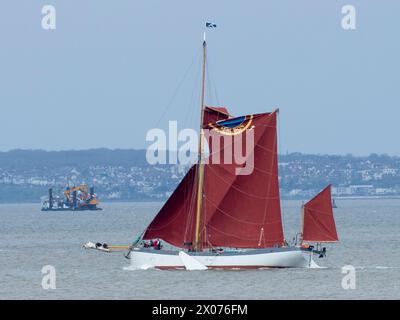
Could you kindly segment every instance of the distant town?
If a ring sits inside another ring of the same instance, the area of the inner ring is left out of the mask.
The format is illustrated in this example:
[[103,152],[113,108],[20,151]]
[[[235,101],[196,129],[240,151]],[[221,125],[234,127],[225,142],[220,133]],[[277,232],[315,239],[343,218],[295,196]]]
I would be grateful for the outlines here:
[[[39,202],[47,193],[49,188],[61,193],[67,187],[84,183],[94,187],[99,199],[103,201],[165,201],[175,188],[188,170],[189,166],[171,165],[151,165],[147,163],[144,150],[124,150],[94,149],[93,150],[69,151],[15,150],[0,153],[0,203],[27,202]],[[297,153],[279,155],[279,175],[282,199],[307,199],[329,183],[332,184],[333,197],[400,197],[400,157],[372,154],[366,157],[330,155],[313,155]]]

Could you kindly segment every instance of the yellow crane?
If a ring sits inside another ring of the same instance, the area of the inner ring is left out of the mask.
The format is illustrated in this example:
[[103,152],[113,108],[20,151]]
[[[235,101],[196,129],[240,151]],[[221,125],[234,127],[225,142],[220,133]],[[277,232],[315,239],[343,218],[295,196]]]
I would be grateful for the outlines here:
[[98,206],[99,202],[95,196],[94,198],[92,193],[88,194],[87,187],[84,183],[83,185],[81,185],[75,186],[64,191],[64,193],[70,206],[70,207],[74,207],[74,199],[70,197],[74,192],[81,191],[83,195],[84,204],[79,207],[86,206],[93,207]]

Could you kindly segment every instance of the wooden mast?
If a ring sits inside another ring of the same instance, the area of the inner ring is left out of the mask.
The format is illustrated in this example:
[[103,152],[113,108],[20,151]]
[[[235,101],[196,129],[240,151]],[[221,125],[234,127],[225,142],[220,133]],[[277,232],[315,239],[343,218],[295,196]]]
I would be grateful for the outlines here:
[[203,49],[203,55],[202,78],[201,100],[200,129],[199,147],[198,154],[198,181],[197,196],[196,219],[195,242],[194,248],[197,252],[201,249],[200,244],[200,227],[201,209],[203,193],[203,165],[202,161],[203,155],[203,138],[204,140],[203,123],[204,100],[205,94],[205,82],[206,60],[206,45],[205,34],[204,32]]
[[299,232],[300,240],[299,238],[300,242],[300,244],[301,246],[303,242],[303,238],[304,222],[304,202],[302,202],[300,213],[300,234]]

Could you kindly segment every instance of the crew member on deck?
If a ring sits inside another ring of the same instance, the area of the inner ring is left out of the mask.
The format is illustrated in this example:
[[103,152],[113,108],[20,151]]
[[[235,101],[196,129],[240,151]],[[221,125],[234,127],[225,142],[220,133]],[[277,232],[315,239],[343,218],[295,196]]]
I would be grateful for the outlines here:
[[160,250],[161,248],[161,241],[158,239],[156,239],[153,243],[153,248],[156,250]]

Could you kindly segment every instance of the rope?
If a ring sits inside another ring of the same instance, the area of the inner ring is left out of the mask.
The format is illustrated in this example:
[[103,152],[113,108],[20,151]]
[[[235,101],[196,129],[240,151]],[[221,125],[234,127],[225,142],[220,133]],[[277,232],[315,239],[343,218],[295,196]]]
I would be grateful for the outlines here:
[[217,107],[218,106],[220,106],[220,103],[217,90],[217,86],[216,86],[212,77],[211,78],[212,70],[212,66],[210,58],[210,54],[208,52],[208,57],[207,62],[208,68],[206,69],[207,77],[207,89],[212,100],[213,94],[216,102]]
[[268,223],[262,222],[260,223],[247,221],[239,219],[231,215],[225,211],[220,208],[219,206],[212,202],[209,198],[205,197],[205,199],[213,205],[216,209],[214,212],[218,210],[219,211],[224,215],[228,217],[241,223],[243,223],[251,225],[263,226],[267,224],[274,224],[280,221],[278,220],[276,220]]
[[[228,236],[232,238],[234,238],[245,241],[255,241],[258,245],[258,242],[259,238],[247,238],[239,237],[236,235],[225,232],[222,231],[217,228],[213,227],[214,226],[209,226],[210,229],[213,229],[218,232],[224,235]],[[269,242],[273,243],[278,241],[270,240]]]
[[195,56],[189,66],[186,70],[183,77],[182,78],[174,92],[168,103],[164,108],[164,110],[160,116],[156,124],[156,127],[158,127],[160,123],[161,119],[163,119],[165,115],[166,115],[170,108],[183,83],[189,73],[190,70],[194,64],[198,57],[201,51],[202,47],[200,48],[199,48]]

